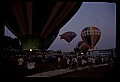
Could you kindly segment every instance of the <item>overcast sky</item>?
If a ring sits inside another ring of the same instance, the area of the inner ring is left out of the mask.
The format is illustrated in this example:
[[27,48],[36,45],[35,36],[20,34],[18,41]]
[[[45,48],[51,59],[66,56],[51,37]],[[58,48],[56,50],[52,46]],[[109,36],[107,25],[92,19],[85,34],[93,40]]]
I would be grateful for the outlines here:
[[[82,40],[80,34],[83,28],[90,26],[95,26],[99,28],[101,32],[101,36],[99,41],[98,42],[95,46],[95,49],[97,46],[97,49],[105,49],[116,48],[116,5],[115,3],[99,2],[91,2],[93,3],[87,2],[83,2],[83,3],[80,8],[74,16],[61,28],[59,33],[55,40],[49,48],[49,50],[53,50],[70,51],[74,51],[74,48],[78,42]],[[68,31],[72,31],[76,33],[77,35],[70,43],[70,45],[68,45],[68,44],[64,39],[60,39],[60,38],[59,34],[60,35]],[[5,33],[5,35],[8,35],[13,37],[14,38],[16,37],[12,34],[10,34],[10,33],[6,28]]]

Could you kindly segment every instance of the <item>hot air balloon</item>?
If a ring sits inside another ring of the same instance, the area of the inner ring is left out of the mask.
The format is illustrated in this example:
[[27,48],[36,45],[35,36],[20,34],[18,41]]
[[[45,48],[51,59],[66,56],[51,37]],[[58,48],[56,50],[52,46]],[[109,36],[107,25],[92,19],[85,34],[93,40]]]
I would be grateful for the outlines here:
[[67,32],[66,32],[61,35],[60,34],[60,39],[63,39],[68,42],[68,46],[69,44],[77,35],[75,32],[69,31]]
[[76,46],[76,48],[77,48],[79,53],[82,53],[87,54],[85,53],[89,50],[89,46],[82,41],[79,41]]
[[89,46],[86,44],[84,43],[82,44],[78,47],[80,51],[80,52],[85,53],[89,50]]
[[[72,17],[77,11],[80,7],[82,3],[83,2],[52,2],[50,1],[46,3],[47,2],[42,2],[42,3],[38,1],[39,2],[10,2],[6,3],[5,11],[0,13],[4,14],[3,18],[4,22],[4,25],[1,25],[3,26],[5,25],[21,42],[22,48],[22,50],[27,50],[32,49],[37,50],[41,50],[45,48],[48,48],[52,42],[53,41],[55,41],[52,39],[55,39],[54,34],[56,32],[62,28],[62,26],[66,24]],[[51,36],[51,40],[50,38]]]
[[100,38],[101,34],[100,30],[96,27],[92,26],[84,28],[81,32],[81,37],[84,42],[88,45],[90,50],[93,50],[95,45],[96,45]]
[[83,41],[79,41],[76,46],[78,48],[82,43],[83,45]]

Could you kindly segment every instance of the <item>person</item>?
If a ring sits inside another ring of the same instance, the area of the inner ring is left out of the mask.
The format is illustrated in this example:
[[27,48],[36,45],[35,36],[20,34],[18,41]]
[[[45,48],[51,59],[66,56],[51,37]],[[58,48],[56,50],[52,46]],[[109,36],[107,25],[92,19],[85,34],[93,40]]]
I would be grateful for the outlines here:
[[74,67],[77,71],[78,65],[78,61],[76,57],[75,56],[74,61],[75,67]]
[[93,68],[95,64],[95,58],[93,57],[91,61],[92,65]]
[[18,70],[21,77],[23,74],[23,69],[24,71],[23,67],[24,68],[23,64],[24,60],[22,57],[21,55],[20,58],[18,60]]
[[104,63],[104,58],[102,56],[101,61],[103,65]]
[[71,64],[71,65],[72,70],[75,66],[75,62],[74,64],[75,59],[76,58],[72,57]]
[[88,57],[88,67],[91,67],[92,63],[92,58],[90,57]]
[[86,61],[87,60],[82,59],[81,62],[82,68],[85,67]]
[[70,67],[70,59],[68,57],[67,62],[67,66],[69,70]]
[[62,58],[58,57],[58,67],[60,67],[61,59]]

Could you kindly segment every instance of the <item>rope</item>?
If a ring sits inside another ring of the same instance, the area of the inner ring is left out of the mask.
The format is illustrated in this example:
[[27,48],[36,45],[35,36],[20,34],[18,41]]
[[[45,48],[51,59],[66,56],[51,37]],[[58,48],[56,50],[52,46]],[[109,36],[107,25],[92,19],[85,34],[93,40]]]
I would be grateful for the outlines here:
[[[101,31],[101,29],[96,16],[93,8],[92,3],[90,3],[91,5],[92,10],[96,21],[99,28]],[[103,37],[106,41],[106,43],[108,44],[109,48],[110,46],[106,38],[102,32],[103,36]]]

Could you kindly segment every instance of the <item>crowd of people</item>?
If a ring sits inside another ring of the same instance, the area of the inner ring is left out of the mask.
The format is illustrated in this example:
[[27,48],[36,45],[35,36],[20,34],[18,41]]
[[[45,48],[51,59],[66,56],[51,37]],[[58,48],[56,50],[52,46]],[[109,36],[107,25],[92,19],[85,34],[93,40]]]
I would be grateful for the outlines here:
[[[44,64],[47,65],[48,63],[52,65],[51,66],[57,69],[64,68],[69,69],[73,69],[77,70],[78,67],[82,67],[83,68],[87,66],[91,68],[92,67],[94,67],[94,65],[103,64],[110,64],[108,65],[113,66],[114,64],[114,60],[113,56],[109,55],[103,56],[97,56],[83,55],[79,55],[75,54],[71,55],[60,55],[56,54],[58,55],[48,54],[50,53],[43,55],[41,54],[38,56],[34,54],[30,55],[24,53],[20,55],[17,54],[16,56],[16,53],[10,53],[12,54],[15,54],[13,55],[12,55],[11,56],[9,52],[8,54],[4,55],[4,58],[10,62],[8,63],[12,62],[11,63],[14,67],[21,75],[23,74],[23,70],[28,69],[29,69],[30,64],[31,65],[35,65],[32,67],[36,69],[41,69],[42,67],[41,68],[40,64]],[[9,54],[9,56],[7,55]]]
[[58,57],[58,66],[60,67],[62,65],[62,61],[66,61],[66,67],[69,69],[77,69],[78,67],[82,67],[83,68],[87,66],[90,67],[94,67],[94,65],[103,64],[107,64],[111,66],[115,65],[114,64],[114,58],[110,56],[90,56],[82,55],[80,56],[64,56],[66,57],[62,56],[63,57]]

